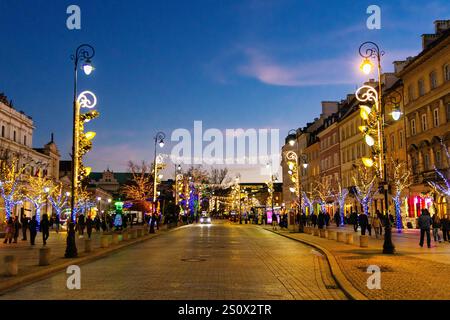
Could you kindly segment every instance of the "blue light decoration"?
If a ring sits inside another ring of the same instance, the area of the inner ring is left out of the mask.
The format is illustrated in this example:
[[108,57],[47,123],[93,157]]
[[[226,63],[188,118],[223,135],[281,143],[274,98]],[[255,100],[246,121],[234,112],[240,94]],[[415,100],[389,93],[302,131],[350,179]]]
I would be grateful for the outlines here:
[[123,211],[124,203],[119,200],[120,201],[115,202],[116,213],[114,221],[114,225],[117,229],[121,229],[123,225]]
[[399,193],[396,193],[394,198],[393,199],[395,205],[396,217],[396,222],[397,232],[400,233],[402,232],[403,227],[401,213],[401,198]]

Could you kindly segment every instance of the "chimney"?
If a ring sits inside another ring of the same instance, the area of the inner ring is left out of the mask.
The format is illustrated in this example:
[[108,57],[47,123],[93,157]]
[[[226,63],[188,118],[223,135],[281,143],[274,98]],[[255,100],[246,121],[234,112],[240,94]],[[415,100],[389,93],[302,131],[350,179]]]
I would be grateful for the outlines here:
[[436,20],[435,22],[434,20],[435,29],[435,33],[437,34],[441,34],[450,28],[450,20]]
[[326,116],[326,117],[332,114],[337,112],[339,107],[339,102],[335,101],[322,101],[322,115]]

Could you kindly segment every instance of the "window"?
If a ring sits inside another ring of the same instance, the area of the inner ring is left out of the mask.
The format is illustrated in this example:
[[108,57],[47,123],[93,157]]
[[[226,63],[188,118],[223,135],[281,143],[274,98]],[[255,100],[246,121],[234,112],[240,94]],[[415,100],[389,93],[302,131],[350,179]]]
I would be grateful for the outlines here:
[[403,135],[403,131],[400,131],[399,134],[399,147],[402,148],[403,148],[404,143],[403,142],[403,137],[404,139]]
[[13,141],[16,142],[16,131],[14,131],[13,134]]
[[412,136],[416,135],[416,126],[415,119],[413,119],[410,121],[411,133]]
[[446,82],[449,81],[450,81],[450,64],[448,64],[444,66],[444,78]]
[[436,88],[438,86],[437,79],[437,75],[436,71],[434,71],[430,73],[429,78],[430,82],[430,86],[431,90]]
[[428,171],[429,167],[429,156],[430,155],[426,154],[424,156],[424,171]]
[[421,118],[422,120],[422,130],[423,132],[427,130],[428,129],[427,124],[427,118],[426,114],[422,114]]
[[425,93],[425,86],[423,78],[422,80],[421,78],[418,82],[418,86],[419,96],[423,96]]
[[339,165],[339,155],[340,154],[336,153],[334,155],[334,164],[335,166]]
[[5,137],[5,126],[2,126],[1,132],[1,136],[4,137]]
[[24,135],[23,143],[26,147],[27,143],[27,137],[28,136]]
[[391,138],[390,141],[391,139],[390,144],[391,144],[390,148],[391,146],[391,151],[394,151],[395,149],[395,137],[393,133],[390,138]]
[[439,168],[441,167],[441,153],[438,149],[438,151],[436,151],[435,156],[436,167]]
[[439,125],[439,109],[437,108],[433,110],[433,121],[434,127],[438,127]]
[[409,85],[408,88],[408,101],[413,101],[414,99],[414,90],[412,85]]

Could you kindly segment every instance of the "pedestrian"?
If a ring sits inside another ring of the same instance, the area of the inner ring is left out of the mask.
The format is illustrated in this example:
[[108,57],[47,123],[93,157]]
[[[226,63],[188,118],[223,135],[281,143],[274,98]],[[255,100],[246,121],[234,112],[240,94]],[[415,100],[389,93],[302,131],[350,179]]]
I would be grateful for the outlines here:
[[439,231],[441,227],[441,221],[437,213],[435,213],[432,218],[432,226],[433,232],[434,242],[441,242],[441,237],[440,239]]
[[324,213],[325,226],[328,227],[329,227],[330,220],[331,218],[329,213],[327,212]]
[[155,219],[155,214],[152,214],[151,218],[150,219],[150,228],[149,233],[151,234],[155,233],[155,223],[156,217]]
[[443,234],[443,240],[445,241],[449,241],[450,243],[450,223],[449,216],[447,215],[445,215],[443,219],[441,221],[441,226]]
[[313,212],[311,215],[311,222],[313,226],[313,228],[315,228],[317,224],[317,215]]
[[86,226],[87,230],[88,238],[91,239],[91,237],[93,226],[93,222],[91,216],[88,216],[86,220]]
[[370,216],[370,212],[367,217],[368,221],[367,225],[367,229],[370,237],[372,234],[372,228],[373,218],[371,214]]
[[365,235],[368,224],[368,219],[367,215],[363,212],[359,215],[358,220],[358,222],[361,229],[361,235]]
[[323,229],[325,225],[326,221],[325,220],[325,216],[323,212],[321,210],[318,215],[317,220],[318,227],[319,229]]
[[272,214],[272,222],[273,230],[277,230],[277,226],[278,222],[277,215],[274,211]]
[[374,229],[376,238],[378,238],[378,236],[381,236],[382,230],[382,224],[379,216],[375,214],[372,221],[372,226]]
[[428,248],[431,248],[431,246],[430,227],[432,223],[431,218],[427,209],[422,209],[421,215],[418,220],[418,222],[420,230],[420,247],[423,247],[425,233],[427,237],[427,244]]
[[49,230],[50,224],[47,213],[43,214],[42,219],[40,225],[40,232],[42,233],[43,239],[43,244],[45,247],[48,237],[49,239]]
[[60,218],[59,214],[56,214],[55,218],[54,222],[55,220],[55,227],[57,235],[59,233],[60,225]]
[[79,238],[83,238],[84,237],[85,219],[85,218],[83,214],[80,214],[78,218],[77,226],[77,230],[79,235]]
[[334,215],[334,220],[336,224],[336,227],[339,227],[341,224],[341,218],[340,213],[338,208],[336,212]]
[[30,237],[30,241],[31,245],[35,245],[35,240],[37,233],[37,223],[36,216],[33,216],[30,222],[29,223]]
[[17,243],[17,240],[19,236],[19,231],[22,226],[17,216],[15,216],[14,219],[13,224],[14,222],[14,232],[13,236],[14,240],[14,243]]
[[352,211],[350,215],[350,219],[352,224],[353,224],[354,232],[357,232],[358,228],[358,213],[353,211]]
[[382,236],[383,229],[384,225],[384,220],[383,216],[379,210],[376,210],[376,216],[377,216],[379,220],[381,225],[379,230],[380,232],[380,234],[378,235]]
[[22,241],[27,241],[27,231],[29,222],[29,218],[24,214],[23,213],[21,218],[22,226]]
[[11,243],[14,235],[15,230],[14,229],[14,222],[12,217],[11,216],[8,220],[5,230],[5,238],[4,242],[5,244],[9,242],[10,243]]

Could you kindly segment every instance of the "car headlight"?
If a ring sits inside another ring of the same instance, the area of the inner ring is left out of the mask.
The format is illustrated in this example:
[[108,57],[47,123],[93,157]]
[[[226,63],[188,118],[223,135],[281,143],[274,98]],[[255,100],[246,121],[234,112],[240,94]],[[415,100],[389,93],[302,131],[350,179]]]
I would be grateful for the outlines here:
[[201,217],[200,222],[204,222],[204,219],[202,218]]

